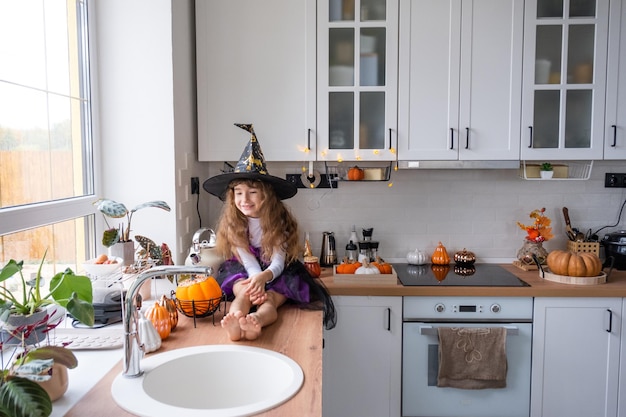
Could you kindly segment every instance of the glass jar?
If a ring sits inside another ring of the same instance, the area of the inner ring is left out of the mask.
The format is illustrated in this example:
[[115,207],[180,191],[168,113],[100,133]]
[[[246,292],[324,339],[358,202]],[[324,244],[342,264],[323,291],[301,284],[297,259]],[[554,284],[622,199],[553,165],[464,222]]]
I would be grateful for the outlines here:
[[346,246],[345,256],[349,262],[354,262],[358,260],[358,252],[356,244],[351,240],[350,240],[348,244]]

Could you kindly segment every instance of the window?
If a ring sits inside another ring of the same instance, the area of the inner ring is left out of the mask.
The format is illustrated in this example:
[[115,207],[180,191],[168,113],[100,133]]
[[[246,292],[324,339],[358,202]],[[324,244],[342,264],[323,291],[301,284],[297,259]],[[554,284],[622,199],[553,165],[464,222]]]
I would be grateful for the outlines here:
[[0,126],[0,266],[12,258],[30,263],[38,262],[47,249],[46,263],[69,265],[78,265],[94,250],[93,233],[94,170],[92,146],[87,7],[86,0],[0,0]]

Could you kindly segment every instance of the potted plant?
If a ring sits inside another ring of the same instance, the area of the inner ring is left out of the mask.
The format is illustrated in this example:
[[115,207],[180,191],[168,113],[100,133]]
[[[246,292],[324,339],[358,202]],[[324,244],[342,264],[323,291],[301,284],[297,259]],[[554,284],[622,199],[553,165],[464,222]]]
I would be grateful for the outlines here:
[[[15,320],[20,320],[30,318],[35,321],[43,319],[47,313],[45,306],[55,304],[65,308],[74,318],[87,325],[93,326],[95,313],[92,303],[93,296],[91,280],[85,276],[75,275],[72,270],[68,268],[63,272],[58,273],[51,279],[47,293],[41,292],[42,281],[41,272],[46,254],[44,254],[35,277],[31,281],[26,280],[23,274],[23,261],[18,262],[12,259],[0,269],[0,284],[18,273],[20,280],[18,290],[12,292],[7,285],[0,286],[0,325],[3,331],[11,333],[13,327],[20,328],[24,323],[13,324]],[[17,334],[24,337],[24,331]],[[33,326],[30,330],[34,330]]]
[[540,165],[540,174],[542,179],[549,179],[553,177],[553,167],[551,163],[547,162],[544,163]]
[[[102,239],[102,245],[110,249],[110,256],[118,256],[124,259],[124,265],[130,265],[134,259],[134,245],[130,237],[132,219],[135,212],[141,209],[149,207],[159,208],[169,212],[171,210],[167,203],[163,201],[150,201],[139,205],[130,210],[123,204],[109,199],[100,199],[93,203],[96,207],[104,216],[108,229],[104,231]],[[120,223],[117,227],[111,227],[108,222],[106,217],[117,219],[126,217],[126,224]],[[122,248],[117,253],[112,249],[117,243],[121,243]]]
[[67,369],[74,369],[78,364],[76,356],[68,349],[62,346],[44,346],[19,349],[15,349],[14,356],[7,367],[2,366],[2,374],[0,378],[0,415],[15,417],[46,417],[52,413],[52,402],[64,394],[67,389]]
[[[23,276],[23,261],[18,262],[12,259],[0,269],[0,296],[0,329],[9,339],[1,341],[0,345],[16,345],[6,367],[4,362],[5,356],[1,354],[2,366],[0,381],[0,416],[24,417],[49,416],[52,411],[52,401],[62,395],[67,388],[67,369],[77,367],[77,359],[70,350],[62,346],[39,346],[45,338],[47,331],[55,327],[58,323],[49,323],[49,314],[45,306],[57,305],[65,308],[75,319],[90,326],[94,324],[94,309],[92,303],[92,285],[89,277],[76,275],[69,268],[55,275],[50,281],[48,291],[42,291],[43,280],[41,273],[46,254],[44,254],[34,278],[28,281]],[[15,275],[19,276],[18,289],[13,292],[4,282]],[[23,319],[20,324],[14,324],[13,319]],[[43,328],[42,335],[38,334]]]

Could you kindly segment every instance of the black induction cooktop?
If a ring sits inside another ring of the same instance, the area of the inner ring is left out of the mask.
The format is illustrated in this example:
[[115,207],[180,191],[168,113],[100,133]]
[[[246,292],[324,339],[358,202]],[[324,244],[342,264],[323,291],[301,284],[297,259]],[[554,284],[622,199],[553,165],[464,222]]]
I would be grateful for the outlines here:
[[392,264],[397,274],[399,279],[404,286],[488,286],[511,287],[531,286],[513,274],[500,266],[495,264],[475,264],[471,266],[463,266],[452,264],[448,266],[428,265],[412,265],[404,263],[402,264]]

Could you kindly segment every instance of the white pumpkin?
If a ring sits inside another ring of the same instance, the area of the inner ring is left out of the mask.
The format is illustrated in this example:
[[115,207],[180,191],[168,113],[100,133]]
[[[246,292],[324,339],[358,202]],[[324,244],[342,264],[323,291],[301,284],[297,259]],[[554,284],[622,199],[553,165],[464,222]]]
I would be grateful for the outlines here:
[[356,269],[355,274],[380,274],[380,270],[374,265],[371,265],[369,261],[365,259],[363,265]]
[[138,321],[138,328],[139,340],[143,345],[145,353],[149,353],[158,350],[161,346],[162,341],[160,336],[156,329],[150,320],[149,320],[140,312],[137,313],[139,314]]
[[407,261],[409,264],[416,265],[423,265],[427,263],[428,262],[428,258],[427,254],[417,249],[416,250],[408,253],[407,256]]

